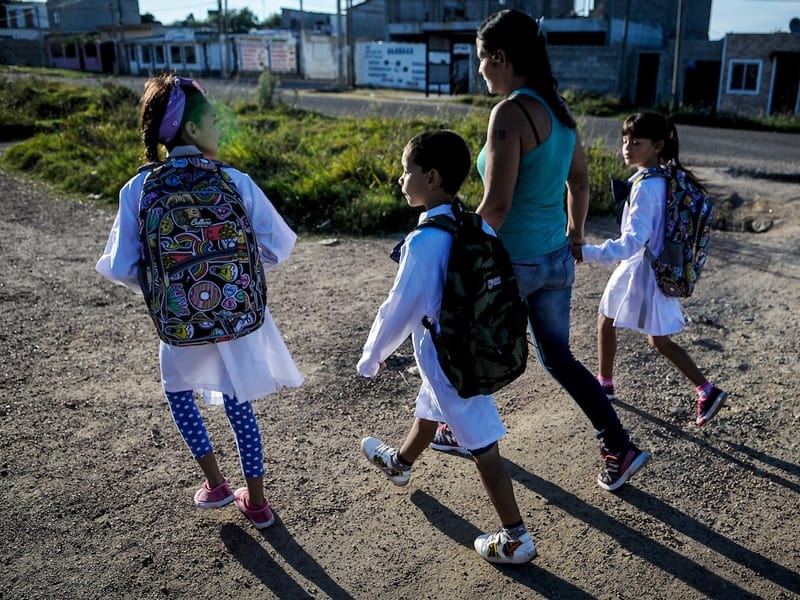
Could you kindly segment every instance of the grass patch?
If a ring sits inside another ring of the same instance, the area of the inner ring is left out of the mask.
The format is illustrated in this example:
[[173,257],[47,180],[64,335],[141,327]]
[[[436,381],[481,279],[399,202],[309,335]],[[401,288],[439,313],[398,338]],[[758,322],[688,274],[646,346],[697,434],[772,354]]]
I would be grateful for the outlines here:
[[[489,107],[446,121],[430,117],[383,118],[378,116],[333,118],[278,103],[267,109],[257,102],[230,104],[213,100],[221,129],[220,158],[250,174],[294,229],[303,232],[364,234],[393,233],[414,227],[417,212],[409,210],[397,186],[402,148],[410,137],[426,129],[451,128],[465,138],[475,159],[485,139]],[[112,84],[95,87],[48,81],[35,78],[18,78],[13,86],[0,84],[0,126],[13,125],[30,128],[30,137],[14,145],[2,156],[2,165],[52,183],[64,191],[78,194],[115,207],[119,190],[143,161],[137,126],[138,96],[129,89]],[[607,213],[611,207],[608,178],[624,176],[624,165],[597,142],[586,150],[592,182],[592,213]],[[466,205],[475,208],[482,198],[483,187],[476,170],[471,172],[460,194]]]

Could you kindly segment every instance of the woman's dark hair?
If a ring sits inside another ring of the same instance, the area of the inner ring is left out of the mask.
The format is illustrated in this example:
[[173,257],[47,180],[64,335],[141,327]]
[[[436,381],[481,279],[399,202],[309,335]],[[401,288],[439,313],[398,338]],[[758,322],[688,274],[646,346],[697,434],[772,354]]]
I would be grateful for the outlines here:
[[414,136],[406,145],[404,153],[408,160],[420,166],[424,173],[436,168],[442,179],[442,188],[448,193],[453,195],[457,193],[467,176],[471,168],[471,158],[469,149],[463,138],[451,130],[431,130]]
[[[165,114],[171,92],[175,84],[175,75],[164,72],[151,77],[145,84],[145,90],[140,103],[139,127],[144,148],[144,158],[146,162],[154,162],[159,160],[158,146],[160,142],[159,137],[159,130]],[[186,98],[184,111],[178,135],[166,146],[168,150],[181,143],[181,131],[187,120],[193,120],[197,118],[200,106],[206,103],[204,95],[198,90],[191,86],[182,86]]]
[[702,191],[706,191],[703,185],[691,171],[682,165],[679,159],[679,143],[677,130],[673,122],[660,113],[653,111],[644,111],[632,115],[626,118],[622,126],[622,135],[634,138],[640,138],[655,141],[663,141],[664,145],[658,156],[673,170],[679,168],[686,172],[688,179]]
[[526,85],[538,93],[547,104],[562,124],[574,129],[577,124],[557,92],[558,83],[553,75],[546,47],[546,40],[538,22],[525,12],[513,9],[506,9],[490,15],[480,26],[477,31],[477,39],[481,41],[485,50],[490,53],[503,50],[508,61],[512,64],[515,74],[523,76],[527,79]]

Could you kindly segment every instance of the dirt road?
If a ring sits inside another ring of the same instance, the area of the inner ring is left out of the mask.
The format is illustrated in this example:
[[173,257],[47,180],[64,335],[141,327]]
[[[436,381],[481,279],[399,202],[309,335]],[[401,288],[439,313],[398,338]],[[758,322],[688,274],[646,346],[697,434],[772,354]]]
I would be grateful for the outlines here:
[[[525,375],[496,396],[509,435],[501,444],[518,500],[541,554],[529,566],[496,568],[482,561],[471,548],[473,536],[498,526],[471,462],[431,452],[422,455],[407,488],[395,488],[363,460],[357,442],[369,434],[397,443],[409,424],[418,381],[406,368],[414,361],[408,343],[390,362],[392,367],[376,381],[358,378],[354,368],[375,311],[390,286],[395,266],[386,256],[395,238],[300,239],[290,262],[270,274],[270,309],[307,381],[300,389],[284,390],[255,404],[265,444],[267,494],[279,520],[273,527],[257,533],[232,505],[217,511],[196,511],[191,496],[202,480],[174,426],[160,391],[156,339],[140,298],[103,280],[92,270],[113,220],[113,212],[75,202],[52,190],[0,171],[0,198],[6,230],[0,241],[5,267],[0,282],[0,481],[2,485],[0,598],[296,598],[373,599],[439,598],[663,599],[800,598],[800,448],[798,444],[800,343],[796,328],[800,290],[800,223],[796,185],[727,177],[741,190],[754,189],[774,210],[772,227],[762,234],[723,230],[714,234],[711,257],[695,296],[684,303],[689,325],[678,337],[708,375],[732,393],[729,404],[703,429],[695,428],[693,390],[637,334],[620,335],[616,408],[638,444],[655,455],[646,469],[615,495],[595,485],[600,456],[591,426],[573,402],[532,361]],[[582,267],[573,295],[572,334],[574,353],[594,370],[596,307],[609,270]],[[221,410],[203,410],[222,466],[234,486],[243,485],[230,429]],[[610,219],[591,221],[588,234],[596,241],[614,233]],[[755,212],[755,195],[731,210]]]

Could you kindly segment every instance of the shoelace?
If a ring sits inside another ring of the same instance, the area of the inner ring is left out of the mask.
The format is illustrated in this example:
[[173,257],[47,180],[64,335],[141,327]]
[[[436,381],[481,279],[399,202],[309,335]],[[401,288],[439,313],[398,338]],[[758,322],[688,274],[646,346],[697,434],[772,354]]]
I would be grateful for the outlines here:
[[616,455],[611,453],[606,453],[604,450],[603,454],[603,458],[606,470],[611,476],[619,471],[619,459]]

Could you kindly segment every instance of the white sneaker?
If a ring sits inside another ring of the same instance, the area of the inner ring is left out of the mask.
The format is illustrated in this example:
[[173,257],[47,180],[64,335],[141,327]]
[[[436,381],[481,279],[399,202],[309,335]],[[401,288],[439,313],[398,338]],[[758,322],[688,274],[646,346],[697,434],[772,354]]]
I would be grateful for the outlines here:
[[491,563],[520,564],[531,561],[537,554],[535,544],[527,531],[517,539],[512,538],[509,531],[503,527],[495,532],[484,534],[476,538],[474,542],[475,550],[486,560]]
[[382,472],[383,472],[392,483],[398,486],[404,486],[408,483],[411,472],[411,467],[402,467],[397,460],[397,449],[391,447],[376,438],[368,437],[361,440],[361,448],[368,461],[378,468]]

